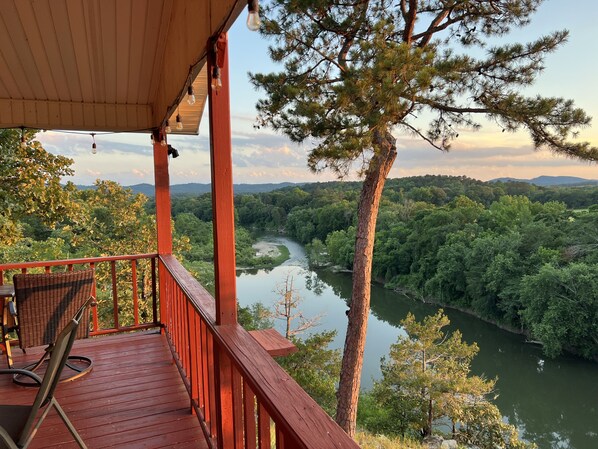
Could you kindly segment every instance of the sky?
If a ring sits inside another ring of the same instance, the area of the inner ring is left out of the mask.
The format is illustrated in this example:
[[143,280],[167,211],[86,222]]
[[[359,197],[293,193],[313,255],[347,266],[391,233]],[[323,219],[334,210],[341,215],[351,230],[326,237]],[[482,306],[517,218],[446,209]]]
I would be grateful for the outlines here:
[[[311,182],[332,180],[336,177],[330,172],[310,173],[306,163],[311,144],[295,145],[285,137],[267,128],[254,129],[256,115],[255,104],[263,94],[254,90],[248,79],[248,72],[269,72],[278,68],[270,62],[267,51],[268,41],[245,27],[245,14],[242,14],[229,32],[229,50],[233,155],[233,179],[235,183]],[[531,178],[542,175],[561,176],[576,176],[598,180],[597,164],[576,161],[544,151],[534,151],[528,134],[521,132],[514,134],[501,132],[495,125],[484,123],[480,131],[459,130],[460,135],[448,153],[440,152],[420,140],[396,133],[398,156],[390,174],[392,178],[427,174],[462,175],[482,180],[488,180],[500,177]],[[568,42],[546,58],[544,71],[535,84],[527,89],[526,94],[569,98],[594,118],[593,125],[581,131],[579,139],[598,147],[598,60],[595,56],[595,29],[598,16],[598,2],[594,0],[576,0],[574,4],[569,0],[547,0],[541,6],[529,26],[515,31],[509,35],[508,42],[527,42],[555,30],[568,29],[570,33]],[[87,135],[49,131],[38,134],[38,138],[48,151],[72,158],[75,176],[64,179],[85,185],[92,184],[96,179],[113,180],[125,185],[153,182],[152,150],[149,134],[109,134],[96,136],[97,154],[91,154],[91,137]],[[209,139],[207,119],[204,115],[198,136],[169,136],[169,143],[179,150],[180,158],[170,160],[169,168],[171,184],[210,182]]]

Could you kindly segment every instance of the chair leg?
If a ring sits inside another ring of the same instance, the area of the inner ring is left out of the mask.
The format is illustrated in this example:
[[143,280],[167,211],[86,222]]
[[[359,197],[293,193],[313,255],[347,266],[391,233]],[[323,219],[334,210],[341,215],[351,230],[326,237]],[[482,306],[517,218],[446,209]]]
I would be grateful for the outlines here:
[[78,444],[82,449],[87,449],[87,447],[82,439],[69,419],[64,411],[55,399],[53,397],[51,405],[49,406],[53,405],[59,415],[62,419],[69,430],[71,434]]
[[3,335],[3,348],[6,355],[7,363],[7,367],[11,369],[13,368],[13,361],[10,342],[7,338],[6,334],[4,337]]
[[4,428],[0,426],[0,441],[3,441],[6,446],[10,449],[19,449],[18,447],[13,440],[8,434]]

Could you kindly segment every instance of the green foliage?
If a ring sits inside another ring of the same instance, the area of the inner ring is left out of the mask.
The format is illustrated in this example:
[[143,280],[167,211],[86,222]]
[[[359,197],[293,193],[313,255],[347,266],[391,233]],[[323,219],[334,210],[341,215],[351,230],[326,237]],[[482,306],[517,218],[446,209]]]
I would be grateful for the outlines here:
[[598,358],[598,265],[582,263],[574,263],[562,268],[547,264],[542,267],[537,274],[524,277],[522,283],[522,299],[527,306],[523,313],[525,321],[530,325],[533,336],[544,343],[543,350],[549,356],[559,355],[566,349],[573,350],[587,358],[594,359]]
[[526,442],[519,439],[518,432],[516,427],[505,422],[498,408],[486,400],[471,404],[469,407],[464,408],[460,416],[460,420],[465,424],[458,429],[458,439],[464,444],[485,449],[536,449],[536,444]]
[[326,246],[319,238],[314,238],[310,243],[305,246],[306,251],[308,260],[311,267],[318,268],[327,265],[328,259],[328,255]]
[[21,230],[20,220],[29,216],[35,216],[46,225],[53,226],[72,214],[76,206],[72,200],[74,186],[70,183],[65,186],[60,185],[62,177],[72,175],[73,171],[70,167],[73,161],[62,156],[55,156],[45,151],[39,142],[34,140],[35,132],[31,130],[24,131],[25,147],[20,146],[21,130],[5,129],[0,131],[0,177],[2,184],[0,191],[0,244],[7,244],[16,242],[20,236]]
[[[584,263],[593,268],[598,262],[598,209],[587,202],[598,198],[597,187],[539,187],[523,183],[485,183],[463,177],[426,176],[388,180],[383,195],[377,228],[372,271],[375,278],[385,283],[388,288],[398,288],[439,303],[467,310],[486,319],[525,333],[533,333],[535,339],[555,338],[532,329],[544,319],[542,314],[526,310],[533,306],[529,296],[522,293],[524,276],[536,276],[546,263],[559,271],[574,263]],[[311,243],[306,247],[309,257],[319,264],[331,264],[349,270],[353,267],[355,228],[349,225],[329,232],[323,241],[317,235],[317,229],[324,229],[320,221],[337,205],[342,204],[342,209],[348,214],[359,192],[360,183],[305,184],[299,189],[284,189],[266,194],[253,195],[253,201],[261,201],[266,211],[293,203],[284,226],[291,237]],[[591,358],[594,331],[590,325],[578,326],[579,336],[561,348],[552,351],[549,343],[545,350],[554,355],[565,349]],[[436,195],[439,205],[414,200],[413,192],[433,191],[432,187],[443,190],[444,194]],[[571,204],[585,204],[584,210],[572,211],[553,198],[566,198]],[[564,320],[562,330],[557,321],[551,320],[553,331],[568,332]],[[555,300],[538,287],[537,291],[546,297],[545,308]],[[325,250],[318,241],[325,242]]]
[[[518,440],[516,428],[503,422],[500,411],[485,398],[492,391],[495,381],[489,381],[477,376],[470,375],[470,365],[478,350],[475,344],[469,345],[463,342],[459,331],[448,334],[443,330],[450,322],[441,309],[436,315],[427,317],[421,322],[417,322],[411,313],[402,322],[407,335],[399,337],[398,343],[391,346],[389,358],[382,361],[382,379],[376,382],[371,395],[365,397],[366,410],[365,423],[374,431],[382,430],[390,434],[427,436],[432,434],[436,425],[440,425],[447,420],[453,424],[453,437],[463,443],[484,449],[507,448],[512,449],[531,448],[535,446]],[[379,406],[379,410],[372,412],[372,402]]]
[[346,269],[351,269],[353,265],[354,252],[355,232],[356,232],[355,227],[350,227],[346,230],[333,231],[326,239],[326,246],[329,257],[332,263]]
[[469,345],[461,341],[461,334],[457,331],[448,336],[442,329],[450,323],[448,319],[440,310],[436,315],[425,318],[422,323],[417,322],[412,314],[408,314],[407,318],[401,322],[407,335],[400,337],[398,343],[391,346],[389,359],[382,361],[382,379],[374,384],[373,394],[377,401],[390,412],[390,417],[394,424],[393,433],[404,434],[411,430],[426,436],[432,434],[434,420],[447,418],[454,423],[458,422],[460,412],[473,399],[482,398],[492,390],[494,383],[469,374],[470,364],[478,349],[475,344]]
[[254,330],[273,328],[272,314],[262,303],[258,302],[246,307],[238,305],[237,312],[238,323],[244,328],[249,331]]

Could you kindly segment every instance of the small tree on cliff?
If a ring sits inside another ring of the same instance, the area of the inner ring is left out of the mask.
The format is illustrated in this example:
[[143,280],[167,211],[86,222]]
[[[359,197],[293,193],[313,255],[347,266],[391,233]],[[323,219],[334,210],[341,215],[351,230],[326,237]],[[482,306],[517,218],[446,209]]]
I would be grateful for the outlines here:
[[266,98],[258,102],[259,122],[282,132],[298,143],[312,138],[315,143],[307,162],[312,171],[331,169],[342,178],[355,166],[364,179],[359,202],[353,273],[353,291],[338,394],[337,422],[352,436],[354,431],[370,298],[370,281],[376,219],[383,186],[397,155],[395,135],[399,133],[419,137],[436,149],[447,151],[460,130],[474,130],[480,127],[475,116],[487,116],[506,131],[527,129],[536,148],[594,161],[598,159],[598,150],[587,143],[571,143],[577,127],[587,125],[591,119],[570,101],[558,98],[525,97],[517,90],[532,83],[543,68],[543,57],[566,41],[567,31],[554,32],[527,44],[507,44],[490,48],[487,40],[527,24],[543,0],[301,0],[271,0],[265,8],[265,19],[261,32],[275,41],[270,54],[274,61],[284,62],[284,70],[278,73],[251,75],[252,83],[266,92]]

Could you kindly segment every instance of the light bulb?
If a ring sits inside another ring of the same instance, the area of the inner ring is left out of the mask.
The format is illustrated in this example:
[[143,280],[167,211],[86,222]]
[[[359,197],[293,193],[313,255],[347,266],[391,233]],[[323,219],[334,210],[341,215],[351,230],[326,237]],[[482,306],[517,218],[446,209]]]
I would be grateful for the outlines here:
[[179,130],[183,130],[183,123],[180,114],[177,114],[176,119],[176,129]]
[[21,148],[25,149],[27,146],[25,139],[25,137],[23,136],[21,136],[20,143],[20,148]]
[[167,145],[166,141],[167,140],[163,137],[160,143],[161,143],[161,146],[165,147]]
[[248,9],[247,26],[251,31],[258,31],[261,24],[261,20],[259,16],[259,0],[247,0]]
[[259,14],[257,10],[253,11],[249,11],[246,23],[249,30],[254,31],[258,31],[260,28],[261,24],[261,20],[259,16]]
[[91,153],[93,154],[97,154],[97,146],[95,142],[93,143],[92,144],[92,148]]
[[220,73],[220,69],[218,66],[214,66],[212,75],[211,84],[211,88],[216,92],[218,92],[222,86],[222,83]]
[[167,119],[166,123],[166,127],[165,125],[164,132],[167,133],[171,133],[172,131],[172,130],[169,124],[169,122]]
[[189,105],[191,105],[195,104],[196,100],[193,90],[193,87],[190,85],[188,88],[187,95],[188,93],[187,101]]

